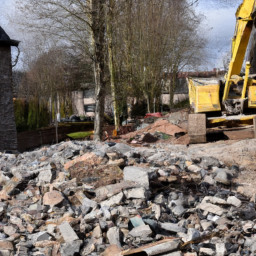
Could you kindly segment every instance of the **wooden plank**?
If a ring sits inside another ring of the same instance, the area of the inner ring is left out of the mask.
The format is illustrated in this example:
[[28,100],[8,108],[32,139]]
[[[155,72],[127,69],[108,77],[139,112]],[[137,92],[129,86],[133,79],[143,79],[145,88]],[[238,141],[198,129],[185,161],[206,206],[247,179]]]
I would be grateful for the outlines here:
[[256,138],[256,117],[253,118],[254,132],[254,138]]
[[252,130],[245,130],[243,131],[226,131],[222,132],[230,139],[228,140],[241,140],[254,138],[254,131]]

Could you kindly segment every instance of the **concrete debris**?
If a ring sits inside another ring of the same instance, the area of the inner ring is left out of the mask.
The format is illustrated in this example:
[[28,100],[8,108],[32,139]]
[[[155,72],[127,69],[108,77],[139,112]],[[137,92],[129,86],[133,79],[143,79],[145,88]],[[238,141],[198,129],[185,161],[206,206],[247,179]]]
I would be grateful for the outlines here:
[[[178,126],[178,122],[174,122],[173,118],[168,120],[167,121],[168,117],[163,118],[149,117],[151,118],[143,119],[144,123],[142,123],[138,128],[137,126],[137,131],[129,133],[125,135],[122,135],[122,138],[127,140],[128,143],[134,144],[153,143],[158,141],[159,140],[173,140],[173,141],[183,136],[187,133],[187,130],[182,127]],[[183,119],[180,121],[184,122],[187,122],[187,119]],[[179,116],[176,117],[179,118]],[[148,123],[145,122],[150,122]]]
[[[156,255],[160,256],[233,255],[254,255],[256,251],[256,226],[255,195],[247,191],[247,187],[240,183],[236,185],[236,180],[245,167],[228,165],[209,154],[191,149],[190,151],[178,146],[156,144],[149,147],[133,147],[120,143],[113,144],[103,143],[69,141],[16,155],[0,153],[0,255],[56,256],[61,255],[68,256],[81,255],[95,256]],[[174,125],[161,120],[149,125],[144,129],[154,128],[159,131],[158,125],[165,124],[165,131]]]

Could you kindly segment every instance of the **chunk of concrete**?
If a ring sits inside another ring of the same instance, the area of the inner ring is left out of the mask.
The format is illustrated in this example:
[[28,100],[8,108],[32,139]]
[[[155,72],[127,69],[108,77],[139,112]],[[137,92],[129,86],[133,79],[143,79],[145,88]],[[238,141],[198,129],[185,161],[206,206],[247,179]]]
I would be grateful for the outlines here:
[[113,244],[109,246],[101,255],[102,256],[122,256],[121,250],[117,245],[113,245]]
[[101,209],[101,212],[102,210],[104,217],[107,219],[105,220],[110,220],[111,218],[111,214],[109,210],[109,207],[105,206],[104,205]]
[[144,187],[140,187],[142,188],[135,188],[127,190],[124,191],[124,193],[127,199],[146,199],[146,191]]
[[47,168],[49,169],[42,170],[40,171],[38,176],[39,184],[39,185],[45,183],[51,183],[53,178],[53,177],[52,173],[51,168]]
[[130,146],[129,146],[125,144],[121,143],[118,143],[114,146],[110,147],[106,149],[106,153],[108,154],[109,153],[116,153],[123,154],[123,155],[133,150],[132,149]]
[[152,231],[149,226],[150,225],[141,225],[141,226],[134,228],[129,232],[129,236],[130,235],[134,237],[147,237],[152,235]]
[[218,243],[214,246],[216,246],[216,256],[225,256],[227,252],[225,245],[225,243]]
[[218,206],[210,203],[201,203],[196,207],[204,211],[208,211],[209,212],[217,215],[220,216],[224,213],[224,210]]
[[229,178],[229,175],[224,170],[220,170],[220,172],[219,170],[217,174],[214,179],[214,180],[222,184],[226,185],[230,185],[230,181],[231,182]]
[[201,235],[199,231],[198,230],[193,228],[189,228],[188,231],[188,241],[194,240],[198,239]]
[[135,216],[137,217],[130,218],[129,223],[128,223],[130,227],[134,228],[138,227],[142,225],[146,225],[145,224],[141,217],[139,216]]
[[[178,250],[179,246],[181,242],[182,241],[178,239],[176,240],[172,240],[172,241],[160,244],[154,246],[154,245],[148,248],[142,250],[148,255],[159,255],[159,252],[165,253],[169,252],[173,252],[174,253],[173,251]],[[169,254],[161,254],[161,255],[165,256],[169,256]],[[170,254],[172,256],[177,255],[173,254],[175,255]]]
[[117,227],[113,227],[109,229],[107,233],[107,237],[109,242],[109,244],[114,244],[118,246],[120,249],[121,247],[120,238],[121,234],[120,229]]
[[79,240],[78,236],[76,234],[73,229],[67,221],[64,222],[60,225],[58,227],[61,234],[65,242],[68,243],[72,242],[76,240]]
[[226,200],[225,202],[225,200],[218,197],[206,196],[202,201],[202,203],[207,203],[209,202],[213,204],[227,205],[228,204]]
[[210,249],[212,248],[207,248],[201,247],[199,251],[199,256],[215,256],[216,255],[214,250]]
[[51,238],[51,236],[46,232],[39,232],[28,236],[29,238],[30,239],[31,239],[33,243],[41,241],[45,241],[46,239],[48,242]]
[[141,185],[147,189],[149,189],[149,181],[154,178],[158,176],[157,175],[154,170],[139,167],[131,166],[127,166],[129,167],[125,167],[123,172],[124,174],[124,180],[127,181],[132,181],[136,182]]
[[6,212],[7,208],[7,204],[3,202],[0,202],[0,215]]
[[120,204],[122,201],[124,194],[123,196],[123,192],[121,192],[118,194],[113,196],[107,200],[104,201],[100,203],[101,207],[105,206],[109,207],[113,207]]
[[14,246],[13,246],[12,242],[3,240],[1,241],[0,239],[0,249],[5,250],[13,251],[14,250]]
[[8,225],[9,226],[4,226],[4,233],[8,235],[9,236],[10,236],[16,233],[17,231],[17,230],[14,226]]
[[161,228],[171,232],[176,233],[180,232],[185,233],[186,231],[186,229],[181,227],[176,224],[170,223],[160,223],[160,226]]
[[64,200],[64,197],[63,197],[61,192],[57,191],[54,190],[54,191],[49,192],[45,193],[44,197],[43,198],[43,203],[44,205],[48,205],[52,206],[56,205],[60,203]]
[[65,243],[61,244],[60,251],[61,256],[73,256],[77,253],[78,255],[80,251],[80,248],[83,242],[80,240],[75,240],[77,241],[68,242],[70,243]]
[[182,216],[186,211],[182,205],[178,205],[172,209],[173,214],[177,216]]
[[236,207],[240,207],[242,204],[241,200],[240,200],[234,196],[230,196],[229,198],[228,196],[227,203],[232,205]]
[[84,197],[82,200],[82,205],[85,207],[89,207],[93,208],[97,206],[97,203],[95,201],[88,199],[90,198]]
[[119,183],[113,184],[105,186],[100,187],[95,190],[97,201],[99,202],[106,199],[111,197],[117,194],[126,189],[132,188],[136,187],[136,183],[134,182],[126,181],[122,181]]

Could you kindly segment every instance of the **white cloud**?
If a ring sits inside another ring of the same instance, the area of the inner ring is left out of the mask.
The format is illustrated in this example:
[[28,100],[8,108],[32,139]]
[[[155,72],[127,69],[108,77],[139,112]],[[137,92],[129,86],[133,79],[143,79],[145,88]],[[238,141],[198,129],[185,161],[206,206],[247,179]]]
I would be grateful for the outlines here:
[[203,13],[206,17],[204,23],[209,29],[208,35],[208,40],[207,51],[211,53],[210,56],[210,60],[211,64],[207,65],[208,69],[215,67],[222,68],[222,58],[224,54],[231,50],[231,40],[234,34],[236,19],[235,14],[240,2],[238,1],[231,6],[221,6],[219,7],[215,5],[215,9],[213,4],[214,3],[210,1],[207,3],[204,1],[198,6],[197,11]]

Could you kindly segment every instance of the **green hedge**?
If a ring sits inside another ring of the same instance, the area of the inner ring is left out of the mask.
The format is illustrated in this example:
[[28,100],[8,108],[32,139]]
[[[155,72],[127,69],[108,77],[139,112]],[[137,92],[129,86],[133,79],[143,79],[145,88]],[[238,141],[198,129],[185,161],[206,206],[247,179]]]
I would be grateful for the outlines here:
[[49,114],[48,109],[47,102],[41,102],[37,99],[33,99],[28,102],[22,99],[16,99],[14,102],[15,121],[16,121],[17,132],[22,132],[31,130],[35,130],[43,127],[47,127],[49,124]]

